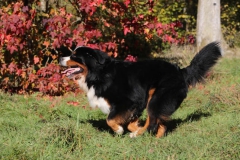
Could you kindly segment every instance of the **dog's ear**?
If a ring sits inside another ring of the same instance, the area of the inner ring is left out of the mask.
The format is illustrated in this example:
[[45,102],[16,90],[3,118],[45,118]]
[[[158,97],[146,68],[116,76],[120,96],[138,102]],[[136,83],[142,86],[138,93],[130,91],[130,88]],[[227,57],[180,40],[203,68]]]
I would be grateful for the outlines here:
[[109,58],[107,54],[99,50],[94,50],[95,53],[91,55],[98,61],[98,63],[102,65],[103,64],[104,64],[107,58]]
[[89,62],[87,63],[92,65],[90,66],[93,66],[97,64],[103,65],[106,61],[106,60],[110,58],[107,54],[108,53],[105,53],[97,49],[93,49],[88,47],[80,47],[76,49],[75,50],[75,55],[78,56],[78,55],[81,56],[81,55],[87,58],[88,57],[90,58],[86,59],[85,58],[85,62]]

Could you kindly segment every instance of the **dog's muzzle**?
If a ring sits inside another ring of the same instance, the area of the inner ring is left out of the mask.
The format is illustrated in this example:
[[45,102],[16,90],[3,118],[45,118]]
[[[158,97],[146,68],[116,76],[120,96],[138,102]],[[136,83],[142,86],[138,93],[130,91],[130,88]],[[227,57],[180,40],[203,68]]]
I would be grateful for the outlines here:
[[59,65],[63,66],[67,66],[67,61],[71,60],[70,59],[70,56],[66,57],[60,57],[59,61]]
[[68,57],[60,57],[59,64],[60,65],[66,67],[67,67],[69,68],[65,70],[60,73],[67,75],[66,76],[71,79],[75,76],[73,75],[75,75],[83,72],[84,70],[83,68],[78,65],[69,65],[68,62],[70,60],[70,56]]

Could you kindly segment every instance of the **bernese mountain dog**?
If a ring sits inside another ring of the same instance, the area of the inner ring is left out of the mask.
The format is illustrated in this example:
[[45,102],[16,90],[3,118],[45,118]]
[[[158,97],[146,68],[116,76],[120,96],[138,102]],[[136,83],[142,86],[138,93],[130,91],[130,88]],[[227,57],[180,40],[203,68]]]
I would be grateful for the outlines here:
[[[108,54],[96,49],[81,46],[76,48],[70,56],[60,58],[60,65],[70,67],[63,73],[78,84],[82,90],[86,92],[89,103],[92,108],[99,108],[103,113],[107,114],[107,119],[106,121],[109,127],[118,134],[122,134],[125,126],[130,132],[130,137],[135,137],[142,134],[147,130],[157,136],[158,138],[163,136],[167,129],[166,124],[170,118],[170,117],[179,107],[187,95],[189,86],[193,86],[197,83],[202,81],[205,75],[221,56],[221,50],[218,42],[212,42],[204,47],[192,60],[189,66],[182,68],[168,62],[161,60],[146,60],[135,62],[120,61],[108,56]],[[139,118],[146,108],[147,116],[144,126],[139,126]]]

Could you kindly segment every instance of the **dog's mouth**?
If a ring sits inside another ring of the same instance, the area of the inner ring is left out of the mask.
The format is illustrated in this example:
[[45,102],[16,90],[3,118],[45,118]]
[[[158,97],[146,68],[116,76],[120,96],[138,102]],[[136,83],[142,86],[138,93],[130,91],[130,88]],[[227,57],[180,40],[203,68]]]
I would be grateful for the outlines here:
[[84,69],[77,65],[73,66],[71,66],[71,67],[63,71],[62,74],[64,74],[69,78],[71,78],[75,75],[83,72],[84,70]]

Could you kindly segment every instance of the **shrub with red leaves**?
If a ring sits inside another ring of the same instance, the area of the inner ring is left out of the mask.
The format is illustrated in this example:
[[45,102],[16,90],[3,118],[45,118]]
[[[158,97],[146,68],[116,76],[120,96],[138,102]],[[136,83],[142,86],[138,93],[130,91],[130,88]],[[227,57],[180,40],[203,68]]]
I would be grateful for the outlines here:
[[0,8],[0,88],[10,92],[25,93],[30,93],[34,91],[39,91],[45,94],[59,95],[69,91],[76,90],[70,82],[64,79],[60,73],[60,69],[57,64],[59,55],[58,48],[64,46],[70,48],[73,44],[77,46],[87,46],[105,51],[111,56],[127,57],[126,61],[137,62],[137,58],[130,55],[149,54],[149,49],[145,48],[160,39],[161,43],[175,43],[177,44],[184,43],[184,37],[178,35],[177,30],[183,26],[179,21],[166,24],[161,23],[154,15],[154,1],[149,0],[145,3],[127,0],[122,1],[86,0],[70,0],[74,12],[67,10],[65,6],[47,10],[45,14],[36,9],[40,3],[37,1],[31,1],[26,7],[21,1],[9,4]]

